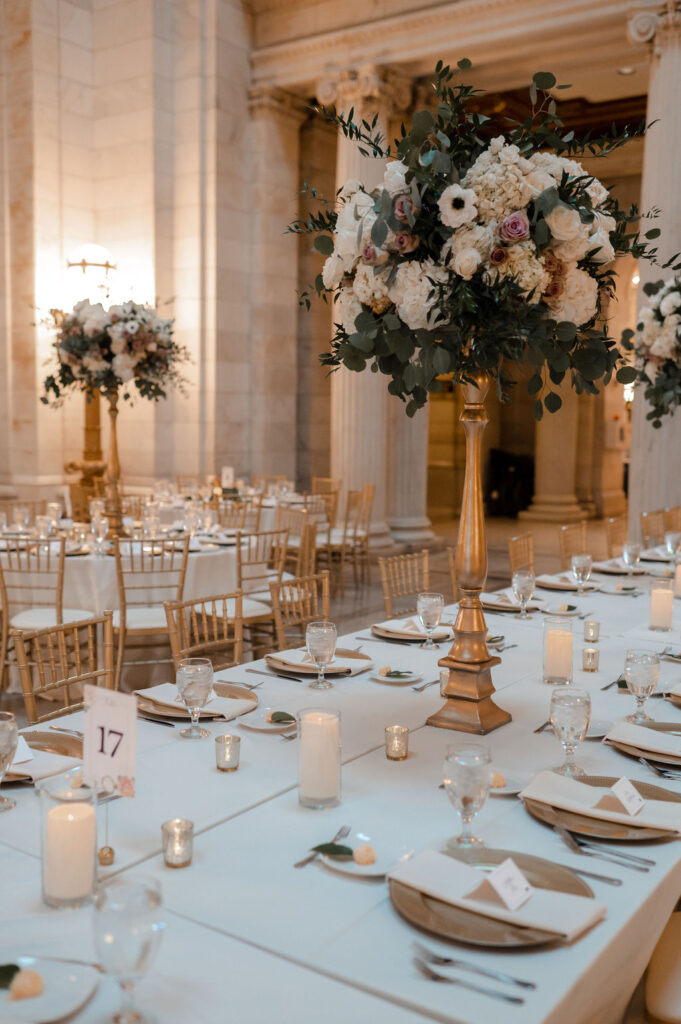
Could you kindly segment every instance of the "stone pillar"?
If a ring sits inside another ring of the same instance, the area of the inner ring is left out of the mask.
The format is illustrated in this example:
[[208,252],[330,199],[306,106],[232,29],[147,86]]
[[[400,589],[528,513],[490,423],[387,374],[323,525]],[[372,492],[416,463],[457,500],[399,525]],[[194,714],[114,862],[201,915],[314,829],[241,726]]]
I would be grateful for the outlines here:
[[[681,120],[678,115],[678,97],[681,93],[681,13],[677,3],[643,3],[638,0],[627,24],[632,42],[650,44],[651,66],[646,120],[658,122],[645,137],[641,206],[642,212],[657,206],[661,212],[659,223],[663,233],[657,246],[664,260],[678,250],[681,236],[681,191],[678,186],[678,155],[681,150]],[[646,421],[647,405],[640,391],[634,399],[629,498],[630,534],[638,537],[640,512],[681,503],[681,476],[678,471],[677,454],[681,447],[681,416],[678,412],[656,430]],[[669,276],[671,272],[641,262],[641,283]],[[641,289],[641,305],[647,300]]]
[[[373,547],[389,548],[393,546],[387,521],[388,473],[389,459],[398,459],[399,453],[396,449],[391,453],[388,445],[389,397],[385,376],[369,372],[355,373],[342,367],[332,375],[331,404],[331,475],[342,480],[346,490],[361,488],[367,482],[375,485],[371,543]],[[370,121],[375,113],[379,114],[377,128],[385,137],[391,113],[407,108],[411,97],[411,85],[408,80],[388,69],[367,64],[359,69],[344,72],[336,78],[324,80],[317,85],[317,98],[326,106],[335,105],[339,111],[348,112],[354,107],[354,121],[364,118]],[[384,161],[362,156],[356,144],[340,134],[338,140],[336,171],[337,189],[351,178],[360,179],[369,190],[383,181]]]
[[593,518],[596,513],[596,507],[593,491],[593,472],[594,460],[597,454],[595,447],[595,400],[594,396],[583,394],[578,397],[578,421],[576,455],[575,488],[578,501],[586,518]]
[[388,522],[395,542],[418,548],[432,544],[436,539],[426,513],[427,493],[429,406],[418,411],[413,418],[407,417],[404,404],[396,398],[389,396],[388,493]]
[[535,450],[535,476],[533,501],[529,508],[519,513],[519,518],[532,521],[549,521],[561,523],[577,522],[584,518],[584,512],[577,499],[576,486],[576,459],[578,428],[578,397],[567,382],[558,389],[563,401],[562,408],[555,414],[544,413],[542,420],[536,425]]

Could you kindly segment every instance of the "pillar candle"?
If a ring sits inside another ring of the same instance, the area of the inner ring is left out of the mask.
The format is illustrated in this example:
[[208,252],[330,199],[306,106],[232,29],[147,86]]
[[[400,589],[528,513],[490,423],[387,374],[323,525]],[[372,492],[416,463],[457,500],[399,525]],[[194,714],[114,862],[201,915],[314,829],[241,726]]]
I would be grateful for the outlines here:
[[45,838],[43,887],[45,896],[55,900],[78,900],[87,896],[93,891],[95,865],[94,852],[96,844],[96,817],[94,807],[84,802],[52,807],[48,812],[45,829]]
[[671,630],[673,607],[673,601],[674,593],[671,587],[665,588],[659,588],[653,587],[650,594],[650,607],[649,628],[657,630]]
[[301,714],[300,721],[300,762],[299,793],[301,801],[322,805],[338,801],[340,793],[340,723],[337,715],[321,711],[308,711]]
[[554,679],[572,679],[572,632],[556,629],[546,631],[545,644],[545,676]]

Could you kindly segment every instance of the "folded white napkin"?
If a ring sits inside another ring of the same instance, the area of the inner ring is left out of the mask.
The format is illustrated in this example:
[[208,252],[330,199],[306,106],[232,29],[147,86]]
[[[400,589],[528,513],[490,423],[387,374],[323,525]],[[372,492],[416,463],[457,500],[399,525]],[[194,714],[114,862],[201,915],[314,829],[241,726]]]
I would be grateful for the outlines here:
[[[593,563],[593,570],[602,573],[620,575],[628,574],[629,570],[621,557],[619,557]],[[633,575],[644,575],[646,571],[636,566],[633,570]]]
[[33,759],[33,752],[22,735],[19,735],[15,753],[10,770],[16,766],[29,762]]
[[641,559],[645,561],[652,561],[669,562],[672,560],[667,551],[666,546],[659,546],[644,550],[641,554]]
[[[480,597],[483,607],[496,608],[506,608],[509,610],[520,610],[520,603],[514,596],[512,589],[507,589],[495,592],[481,593]],[[532,611],[544,606],[544,602],[533,597],[526,605],[527,610]]]
[[[654,730],[627,722],[619,722],[612,727],[605,737],[606,742],[617,741],[646,750],[657,753],[670,755],[681,758],[681,736]],[[681,686],[677,686],[674,691],[681,693]]]
[[[376,624],[377,627],[397,637],[411,638],[418,637],[425,639],[427,634],[420,621],[417,617],[402,617],[381,622]],[[451,638],[454,632],[448,627],[440,626],[431,633],[434,640],[442,640]]]
[[542,771],[521,791],[520,797],[534,800],[538,802],[600,820],[620,823],[633,827],[647,827],[664,829],[673,832],[681,831],[681,803],[676,803],[653,800],[646,800],[642,809],[635,817],[623,811],[611,810],[596,806],[610,791],[608,787],[594,787],[549,771]]
[[79,759],[39,750],[33,748],[31,760],[19,763],[13,763],[7,774],[28,777],[35,781],[59,774],[81,764]]
[[[573,591],[578,591],[578,585],[570,573],[552,574],[543,574],[536,577],[536,584],[546,589]],[[590,591],[596,591],[600,589],[599,584],[589,581],[584,584],[584,589]]]
[[387,877],[454,906],[467,909],[484,916],[530,928],[536,928],[561,936],[568,941],[573,940],[604,917],[606,912],[604,905],[590,898],[543,889],[534,889],[528,901],[515,911],[508,910],[501,901],[471,898],[466,895],[476,889],[486,876],[477,869],[444,854],[433,851],[424,851],[405,862],[389,873]]
[[[204,708],[212,715],[217,715],[229,720],[237,717],[245,712],[253,709],[255,702],[243,699],[218,696],[214,694],[208,701]],[[173,683],[164,683],[149,688],[135,691],[136,695],[157,705],[161,708],[166,707],[177,709],[185,709],[185,704],[179,696],[177,688]]]
[[[284,666],[295,671],[316,674],[317,670],[315,663],[307,652],[299,649],[294,649],[273,654],[266,657],[266,661],[274,666]],[[374,662],[361,658],[345,658],[336,655],[326,667],[325,672],[342,672],[347,675],[355,675],[374,667]]]

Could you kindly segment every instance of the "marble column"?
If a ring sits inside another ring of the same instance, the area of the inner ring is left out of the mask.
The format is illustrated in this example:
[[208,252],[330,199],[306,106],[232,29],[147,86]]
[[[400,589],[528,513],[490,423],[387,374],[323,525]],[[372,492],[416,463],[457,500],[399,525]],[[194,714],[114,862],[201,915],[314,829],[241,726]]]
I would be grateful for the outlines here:
[[[681,11],[676,3],[643,3],[638,0],[628,22],[629,36],[634,43],[646,43],[650,46],[651,62],[646,121],[658,121],[645,137],[641,206],[642,212],[657,206],[661,212],[659,223],[662,234],[657,244],[663,259],[679,250],[681,239],[681,191],[678,186],[678,156],[681,151],[681,120],[678,113],[678,98],[681,93]],[[656,430],[646,420],[648,407],[640,391],[633,402],[631,465],[629,496],[630,531],[633,536],[640,535],[639,516],[641,512],[681,503],[681,475],[678,471],[678,453],[681,448],[681,414],[677,413],[663,421],[663,426]],[[648,281],[670,276],[671,272],[640,262],[641,286]],[[647,300],[640,287],[640,305]]]
[[542,420],[536,425],[534,498],[529,508],[519,513],[519,518],[531,521],[548,521],[563,523],[579,521],[584,518],[584,512],[577,499],[576,484],[576,460],[578,429],[578,397],[567,382],[557,389],[563,401],[563,407],[555,414],[544,413]]
[[594,463],[597,453],[595,449],[595,400],[594,396],[583,394],[578,397],[578,421],[576,455],[575,487],[577,498],[586,518],[593,518],[596,514],[596,507],[593,491],[593,473]]
[[[366,482],[375,484],[371,547],[390,548],[394,545],[387,522],[389,461],[399,457],[399,452],[389,446],[388,437],[391,398],[388,394],[386,377],[368,371],[355,373],[343,367],[332,375],[331,402],[331,475],[342,480],[346,490],[361,488]],[[389,69],[373,65],[366,65],[320,82],[317,87],[317,99],[326,106],[334,105],[339,111],[348,112],[354,107],[354,120],[372,120],[375,113],[379,115],[377,129],[386,135],[390,117],[394,112],[406,109],[411,97],[411,83]],[[339,133],[336,166],[337,189],[351,178],[360,179],[370,190],[383,180],[384,160],[362,156],[356,144]]]
[[404,404],[390,395],[389,399],[388,496],[388,522],[394,540],[400,544],[406,544],[414,548],[431,545],[437,540],[426,513],[427,497],[429,407],[419,410],[412,419],[407,417]]

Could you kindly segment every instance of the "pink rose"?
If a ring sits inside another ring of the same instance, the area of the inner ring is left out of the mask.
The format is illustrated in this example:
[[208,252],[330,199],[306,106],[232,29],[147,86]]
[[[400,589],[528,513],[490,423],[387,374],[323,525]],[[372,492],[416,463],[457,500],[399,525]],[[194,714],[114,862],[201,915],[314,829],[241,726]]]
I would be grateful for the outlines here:
[[365,263],[371,266],[383,265],[388,260],[388,253],[383,248],[368,244],[363,251],[362,256]]
[[119,777],[118,784],[118,789],[121,797],[134,797],[134,782],[128,777]]
[[404,222],[408,222],[408,216],[407,211],[410,211],[414,216],[418,213],[420,208],[416,207],[415,206],[411,197],[406,195],[397,198],[394,204],[393,212],[397,219]]
[[509,242],[517,242],[529,238],[530,229],[529,220],[525,213],[521,211],[517,211],[505,217],[501,224],[499,231],[499,236],[502,241]]
[[495,266],[503,264],[507,259],[507,254],[505,249],[499,246],[496,246],[491,250],[489,258],[490,263]]
[[405,254],[413,251],[417,249],[420,243],[418,237],[412,235],[407,232],[400,232],[395,237],[392,246],[394,250],[401,254]]

